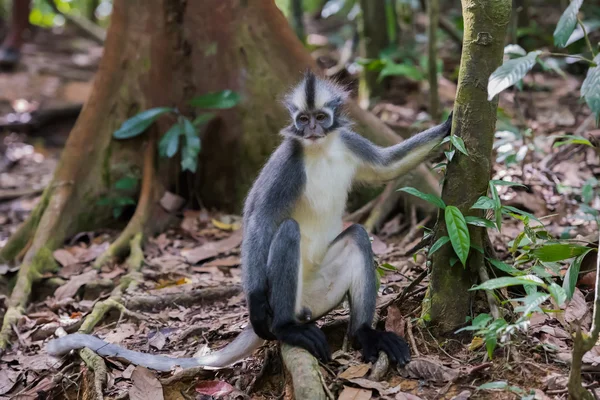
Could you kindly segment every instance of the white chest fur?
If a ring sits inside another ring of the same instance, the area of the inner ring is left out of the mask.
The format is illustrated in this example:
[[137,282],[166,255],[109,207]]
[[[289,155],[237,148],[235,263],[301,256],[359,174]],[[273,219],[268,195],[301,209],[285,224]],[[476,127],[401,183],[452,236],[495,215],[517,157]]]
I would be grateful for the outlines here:
[[338,132],[333,132],[321,143],[305,147],[305,164],[306,182],[305,189],[294,210],[292,216],[299,224],[301,232],[301,254],[304,274],[310,274],[321,262],[331,241],[342,231],[342,219],[346,204],[347,197],[357,167],[354,159],[339,137]]

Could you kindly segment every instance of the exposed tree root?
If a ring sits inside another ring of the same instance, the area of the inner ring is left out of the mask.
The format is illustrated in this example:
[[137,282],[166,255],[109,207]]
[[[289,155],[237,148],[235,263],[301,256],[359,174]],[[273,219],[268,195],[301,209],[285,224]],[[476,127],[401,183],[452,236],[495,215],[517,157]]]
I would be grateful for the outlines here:
[[309,353],[305,350],[297,347],[294,347],[284,344],[281,348],[282,357],[285,365],[291,376],[294,390],[294,396],[295,400],[325,400],[327,397],[322,383],[323,379],[319,367],[317,360]]
[[103,400],[103,389],[107,381],[107,368],[105,362],[102,357],[101,357],[89,349],[85,348],[85,349],[80,350],[79,354],[88,367],[94,371],[94,390],[97,400]]
[[398,192],[397,189],[401,183],[400,181],[396,180],[396,181],[388,183],[383,192],[377,198],[369,216],[365,222],[364,226],[367,232],[371,233],[378,229],[395,206],[400,198],[402,192]]
[[143,174],[140,193],[137,206],[134,214],[123,231],[119,236],[109,247],[103,254],[99,256],[94,264],[94,268],[100,268],[115,259],[124,257],[128,255],[131,249],[130,243],[135,236],[141,233],[143,234],[149,219],[152,214],[153,202],[155,198],[156,187],[154,162],[155,144],[155,140],[151,139],[146,146],[144,157]]
[[132,297],[125,300],[124,305],[131,310],[145,310],[163,308],[176,304],[184,306],[206,302],[212,302],[231,297],[241,292],[241,286],[237,285],[231,285],[229,286],[197,289],[186,292],[157,295],[146,294]]

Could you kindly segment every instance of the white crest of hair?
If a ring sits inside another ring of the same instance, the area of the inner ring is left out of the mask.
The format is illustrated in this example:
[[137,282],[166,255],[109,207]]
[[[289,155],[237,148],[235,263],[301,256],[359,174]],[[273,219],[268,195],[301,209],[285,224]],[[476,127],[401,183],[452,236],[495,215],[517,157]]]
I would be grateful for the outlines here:
[[[318,109],[322,108],[326,103],[337,98],[341,98],[343,102],[348,98],[349,94],[342,86],[331,80],[322,79],[316,76],[315,83],[315,108]],[[298,111],[293,114],[293,118],[295,118],[299,112],[307,109],[306,94],[306,79],[303,79],[297,86],[293,88],[285,98],[285,102],[295,107]]]
[[317,272],[330,243],[342,232],[342,220],[347,198],[357,167],[356,159],[351,154],[340,138],[340,132],[336,130],[329,133],[325,138],[312,142],[300,138],[304,146],[304,165],[306,177],[305,189],[293,210],[291,217],[297,221],[300,227],[301,238],[302,270],[305,277]]

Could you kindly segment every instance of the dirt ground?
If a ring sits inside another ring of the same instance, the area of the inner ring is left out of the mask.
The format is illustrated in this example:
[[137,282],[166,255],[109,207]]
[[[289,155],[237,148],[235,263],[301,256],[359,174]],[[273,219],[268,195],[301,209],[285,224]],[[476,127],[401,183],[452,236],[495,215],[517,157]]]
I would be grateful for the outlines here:
[[[405,255],[406,251],[419,243],[423,235],[422,225],[432,226],[432,218],[406,210],[393,216],[374,237],[373,248],[380,263],[389,263],[396,269],[382,277],[379,324],[409,339],[414,359],[404,370],[391,369],[377,381],[368,379],[374,367],[361,362],[358,351],[342,348],[348,312],[343,306],[321,322],[334,352],[334,361],[320,367],[328,389],[342,399],[458,399],[567,398],[566,384],[572,339],[572,321],[580,320],[585,331],[591,324],[594,273],[583,274],[573,299],[562,312],[536,315],[526,333],[518,333],[502,346],[489,361],[482,339],[464,334],[435,339],[428,327],[420,323],[421,307],[428,280],[409,286],[425,269],[425,255]],[[204,210],[185,210],[178,225],[151,239],[144,248],[144,263],[138,285],[123,295],[131,316],[112,310],[93,333],[109,341],[136,350],[179,357],[197,354],[220,347],[233,339],[247,325],[247,312],[240,289],[240,217]],[[31,211],[50,178],[79,106],[85,101],[103,48],[68,31],[39,34],[24,48],[24,60],[16,71],[0,75],[0,248]],[[502,96],[500,106],[508,120],[524,122],[533,129],[531,137],[510,139],[496,150],[495,156],[531,145],[523,160],[507,169],[500,161],[495,167],[495,177],[527,184],[528,190],[505,186],[500,193],[504,202],[539,216],[553,215],[546,221],[549,232],[557,237],[582,237],[597,242],[597,225],[579,215],[575,189],[600,174],[596,151],[578,145],[552,149],[552,136],[571,132],[600,138],[587,109],[576,97],[583,77],[535,72],[525,82],[536,89],[520,93],[513,91]],[[76,354],[58,359],[47,356],[44,345],[59,328],[75,333],[96,303],[107,299],[127,272],[127,263],[110,265],[98,271],[90,266],[118,231],[81,232],[53,254],[62,269],[46,276],[33,292],[30,307],[14,329],[17,339],[13,348],[0,357],[0,398],[91,398],[94,375]],[[108,381],[105,394],[111,398],[238,398],[271,399],[292,397],[276,344],[269,344],[235,367],[207,373],[196,380],[169,381],[170,373],[154,373],[116,359],[106,359]],[[427,99],[419,85],[403,86],[403,80],[394,81],[386,100],[375,107],[374,112],[397,130],[407,129],[417,122]],[[508,254],[507,243],[523,229],[519,222],[506,220],[501,234],[492,235],[492,243],[500,259]],[[599,346],[586,355],[584,381],[590,390],[598,387]],[[6,308],[7,294],[18,266],[0,265],[0,315]],[[440,91],[443,105],[451,106],[456,88],[453,83],[442,78]],[[485,297],[477,296],[473,305],[473,316],[488,309]],[[508,381],[509,386],[498,389],[479,389],[480,384]],[[587,260],[592,270],[596,260]]]

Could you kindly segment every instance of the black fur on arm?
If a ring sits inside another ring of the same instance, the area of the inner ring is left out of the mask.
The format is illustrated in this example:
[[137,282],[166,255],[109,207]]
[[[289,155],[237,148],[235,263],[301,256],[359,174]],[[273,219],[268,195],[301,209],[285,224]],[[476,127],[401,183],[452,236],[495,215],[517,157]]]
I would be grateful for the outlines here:
[[[275,337],[271,331],[271,326],[274,318],[273,309],[269,301],[269,282],[267,272],[267,265],[270,246],[276,231],[281,223],[290,216],[292,208],[302,192],[306,178],[302,161],[303,151],[300,143],[292,139],[285,139],[266,164],[253,186],[248,196],[244,210],[242,256],[243,285],[246,296],[252,327],[257,335],[266,340],[274,340]],[[289,295],[295,298],[295,293]]]

